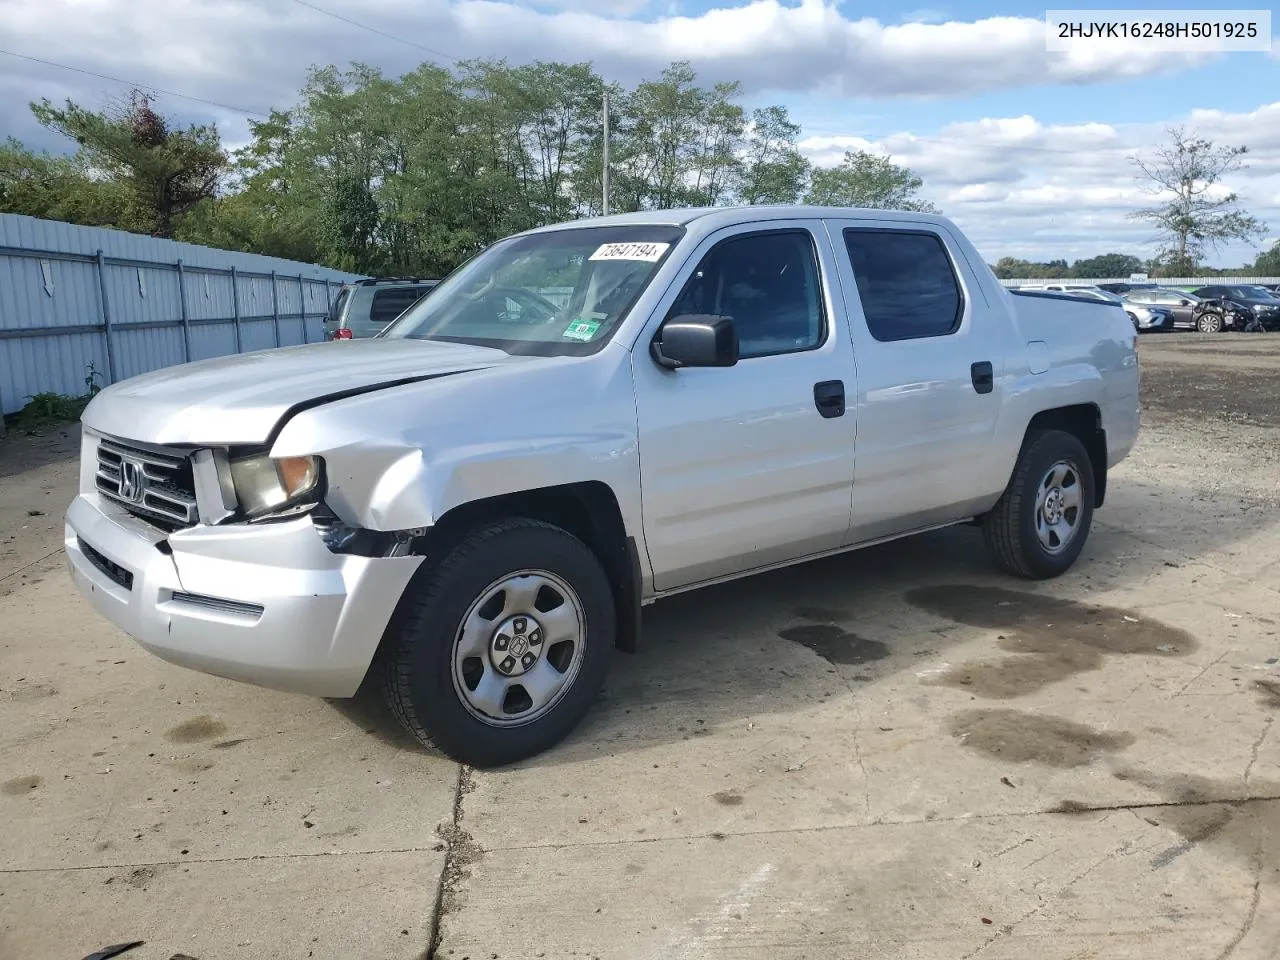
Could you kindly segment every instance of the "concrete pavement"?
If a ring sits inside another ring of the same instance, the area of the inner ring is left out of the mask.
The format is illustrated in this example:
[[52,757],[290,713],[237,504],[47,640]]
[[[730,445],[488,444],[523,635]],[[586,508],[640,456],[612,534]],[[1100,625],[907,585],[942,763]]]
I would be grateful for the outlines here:
[[1217,435],[1179,423],[1155,423],[1119,471],[1079,567],[1055,583],[1023,584],[991,572],[975,530],[963,527],[672,599],[647,610],[642,652],[616,656],[603,699],[569,742],[543,756],[497,772],[470,772],[410,745],[372,697],[341,704],[277,694],[185,671],[149,657],[94,616],[74,594],[57,555],[57,525],[22,527],[28,509],[69,499],[75,471],[55,463],[0,474],[9,543],[0,622],[0,958],[75,960],[112,942],[147,940],[126,958],[423,958],[663,958],[906,958],[1078,960],[1085,957],[1271,960],[1280,946],[1280,544],[1280,469],[1258,451],[1280,436],[1272,427]]

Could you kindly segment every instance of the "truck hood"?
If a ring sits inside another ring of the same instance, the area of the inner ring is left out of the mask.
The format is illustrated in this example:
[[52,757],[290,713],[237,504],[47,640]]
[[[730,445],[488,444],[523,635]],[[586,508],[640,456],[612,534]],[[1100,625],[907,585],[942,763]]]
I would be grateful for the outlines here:
[[443,342],[402,339],[370,339],[319,343],[228,356],[169,367],[128,379],[103,389],[86,408],[81,419],[89,429],[124,439],[157,444],[225,445],[259,444],[267,441],[284,416],[297,409],[374,390],[439,377],[464,375],[503,364],[536,361],[536,357],[512,356],[496,349]]

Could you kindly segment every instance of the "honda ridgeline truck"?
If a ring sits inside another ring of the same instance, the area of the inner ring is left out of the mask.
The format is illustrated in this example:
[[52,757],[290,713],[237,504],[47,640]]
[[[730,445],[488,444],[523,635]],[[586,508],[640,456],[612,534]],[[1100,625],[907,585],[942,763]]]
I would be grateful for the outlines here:
[[541,228],[500,241],[462,267],[376,337],[262,351],[166,368],[104,388],[84,411],[79,493],[66,514],[65,547],[73,577],[98,611],[160,658],[215,675],[330,698],[350,698],[369,674],[411,734],[462,761],[485,767],[525,758],[557,743],[581,720],[601,687],[613,648],[634,649],[642,606],[674,593],[943,526],[976,523],[999,565],[1020,578],[1053,578],[1077,560],[1106,491],[1109,469],[1128,454],[1140,425],[1135,331],[1120,305],[1004,289],[960,231],[942,216],[858,209],[753,207],[634,213]]

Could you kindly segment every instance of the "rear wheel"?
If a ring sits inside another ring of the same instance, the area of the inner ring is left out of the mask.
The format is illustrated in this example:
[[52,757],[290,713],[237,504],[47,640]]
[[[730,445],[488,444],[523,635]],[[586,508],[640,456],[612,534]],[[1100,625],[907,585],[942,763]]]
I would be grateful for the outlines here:
[[1048,430],[1031,433],[1025,443],[1005,493],[983,521],[984,538],[996,561],[1011,574],[1030,579],[1044,579],[1059,576],[1072,566],[1082,550],[1091,526],[1094,500],[1094,481],[1090,455],[1077,437],[1064,431]]
[[525,759],[558,743],[580,722],[601,688],[614,642],[615,613],[611,588],[600,562],[586,545],[562,529],[535,520],[511,519],[485,526],[467,535],[413,587],[388,635],[383,684],[389,704],[408,731],[424,744],[436,746],[458,761],[482,768]]

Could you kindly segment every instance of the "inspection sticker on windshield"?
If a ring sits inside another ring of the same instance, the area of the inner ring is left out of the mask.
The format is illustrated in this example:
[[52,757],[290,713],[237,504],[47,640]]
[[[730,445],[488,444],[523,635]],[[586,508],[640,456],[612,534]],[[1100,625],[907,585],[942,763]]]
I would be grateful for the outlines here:
[[563,338],[585,341],[590,341],[602,325],[597,320],[579,319],[570,323],[562,334]]
[[619,242],[602,244],[590,257],[590,261],[613,260],[652,262],[658,261],[671,244],[663,242]]

